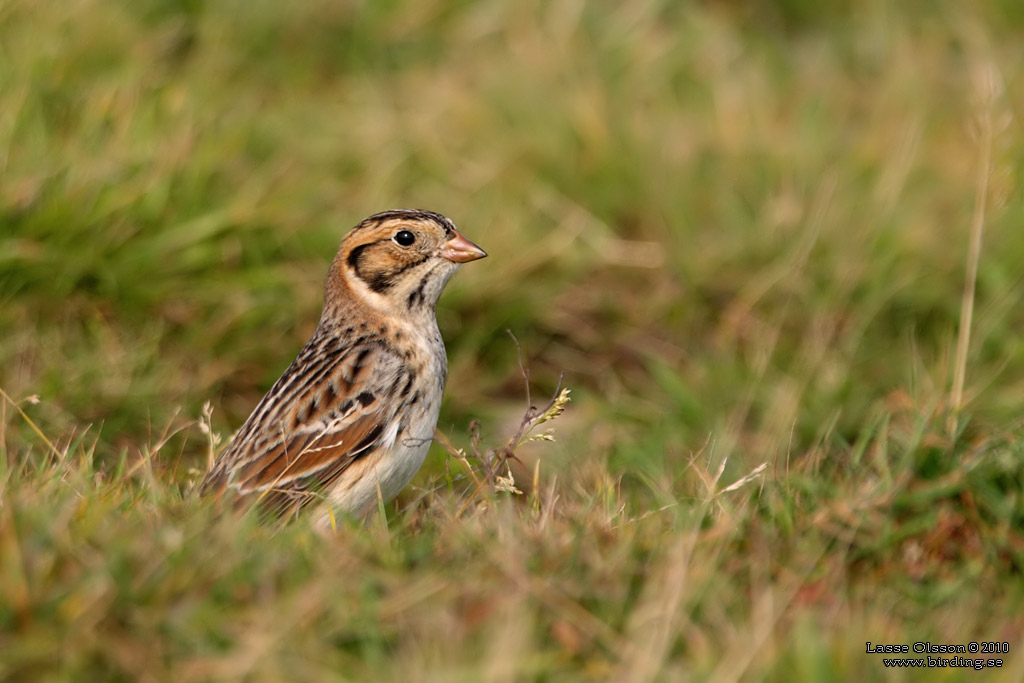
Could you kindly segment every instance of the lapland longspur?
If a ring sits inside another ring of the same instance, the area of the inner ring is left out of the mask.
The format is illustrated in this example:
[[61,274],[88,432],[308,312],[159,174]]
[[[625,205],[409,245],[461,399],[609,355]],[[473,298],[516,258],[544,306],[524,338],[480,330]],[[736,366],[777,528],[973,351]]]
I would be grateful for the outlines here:
[[393,210],[367,217],[343,239],[327,278],[322,316],[310,340],[253,411],[201,484],[201,493],[234,495],[240,503],[255,502],[272,514],[291,515],[308,505],[323,503],[316,520],[324,525],[333,512],[365,517],[381,500],[390,501],[405,487],[419,469],[432,440],[447,374],[447,360],[434,309],[445,285],[461,264],[485,257],[486,253],[459,233],[449,218],[427,210]]

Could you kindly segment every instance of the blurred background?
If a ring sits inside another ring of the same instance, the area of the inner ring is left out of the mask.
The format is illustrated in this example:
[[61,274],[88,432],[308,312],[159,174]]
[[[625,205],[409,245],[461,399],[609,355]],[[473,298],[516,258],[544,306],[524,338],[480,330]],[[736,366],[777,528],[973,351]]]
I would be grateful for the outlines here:
[[[449,287],[437,312],[453,368],[440,427],[458,437],[475,417],[497,443],[521,414],[524,395],[510,329],[520,341],[538,394],[551,391],[563,370],[575,401],[561,428],[572,436],[548,454],[554,467],[593,458],[627,480],[663,480],[710,440],[718,457],[738,454],[737,468],[852,442],[877,415],[903,409],[941,410],[950,378],[971,219],[979,177],[990,181],[966,398],[976,426],[1017,421],[1024,392],[1022,208],[1014,174],[1020,160],[1024,7],[1019,2],[596,2],[133,2],[0,3],[0,385],[16,402],[38,394],[38,405],[22,404],[53,440],[66,442],[86,434],[102,458],[134,453],[180,427],[171,450],[187,465],[205,465],[204,437],[189,425],[209,400],[215,429],[230,435],[296,353],[317,323],[326,269],[341,237],[364,216],[391,207],[419,207],[446,213],[491,256],[464,269]],[[7,448],[30,449],[35,435],[7,409]],[[980,171],[982,118],[991,120],[991,174]]]
[[[1007,665],[984,680],[1024,681],[1024,429],[1024,206],[1016,177],[1024,154],[1024,4],[1018,0],[439,1],[0,0],[0,680],[29,680],[788,681],[895,680],[864,643],[998,641]],[[564,375],[574,401],[554,425],[558,440],[519,451],[540,473],[516,473],[523,497],[475,488],[471,470],[436,446],[412,486],[369,525],[348,524],[326,540],[301,523],[275,530],[216,512],[193,496],[212,449],[198,419],[209,402],[213,430],[227,439],[301,348],[319,319],[325,273],[343,235],[366,215],[402,206],[446,213],[490,257],[461,269],[437,309],[451,370],[439,428],[463,448],[477,419],[485,448],[501,445],[517,428],[526,403],[512,332],[520,342],[538,404]],[[972,228],[983,227],[970,342],[956,353]],[[951,389],[957,368],[966,372],[961,401]]]

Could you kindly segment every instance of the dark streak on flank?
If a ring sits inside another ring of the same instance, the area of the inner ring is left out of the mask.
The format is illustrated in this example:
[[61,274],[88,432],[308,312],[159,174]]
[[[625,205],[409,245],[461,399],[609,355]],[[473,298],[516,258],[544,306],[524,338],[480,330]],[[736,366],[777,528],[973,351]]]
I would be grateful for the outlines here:
[[384,430],[383,423],[377,423],[370,431],[363,440],[358,443],[350,452],[352,460],[356,460],[368,454],[372,449],[368,447],[379,439]]
[[399,397],[404,399],[408,394],[412,387],[414,380],[414,376],[410,373],[408,373],[406,382],[400,393]]
[[352,365],[352,369],[353,381],[365,364],[366,359],[379,345],[368,345],[359,351]]

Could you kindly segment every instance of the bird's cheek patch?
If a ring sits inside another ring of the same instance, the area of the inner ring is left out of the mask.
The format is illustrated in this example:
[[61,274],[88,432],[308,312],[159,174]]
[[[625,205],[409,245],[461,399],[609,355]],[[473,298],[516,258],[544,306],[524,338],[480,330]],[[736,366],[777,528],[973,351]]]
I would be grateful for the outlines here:
[[394,285],[392,270],[386,266],[387,259],[381,257],[381,245],[377,243],[356,246],[349,254],[346,260],[356,277],[362,281],[373,291],[380,294],[384,293]]

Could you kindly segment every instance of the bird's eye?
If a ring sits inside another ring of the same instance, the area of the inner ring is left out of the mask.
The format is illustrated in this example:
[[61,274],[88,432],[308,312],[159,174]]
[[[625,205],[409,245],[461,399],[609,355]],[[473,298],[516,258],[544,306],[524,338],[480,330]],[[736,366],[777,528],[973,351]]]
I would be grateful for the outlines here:
[[396,243],[404,247],[410,247],[415,241],[415,235],[411,232],[407,230],[402,230],[395,234],[393,238]]

